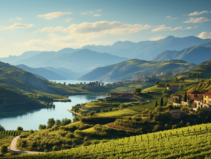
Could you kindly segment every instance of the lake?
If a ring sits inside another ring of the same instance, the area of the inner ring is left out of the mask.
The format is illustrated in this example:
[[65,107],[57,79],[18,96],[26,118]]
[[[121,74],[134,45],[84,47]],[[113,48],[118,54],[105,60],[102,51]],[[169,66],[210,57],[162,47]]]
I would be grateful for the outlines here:
[[[66,84],[76,84],[76,83],[80,84],[81,82],[84,83],[84,82],[87,83],[94,82],[96,81],[91,81],[77,80],[50,80],[50,81],[58,83],[62,83],[62,85],[65,81]],[[105,84],[112,83],[114,82],[103,82]]]
[[[46,124],[47,126],[47,122],[49,118],[60,119],[66,118],[71,119],[72,122],[75,115],[67,111],[67,109],[70,109],[77,104],[79,104],[88,102],[98,99],[96,98],[101,98],[105,96],[99,95],[73,95],[68,97],[71,99],[71,102],[54,102],[54,103],[56,107],[54,108],[44,108],[37,111],[27,113],[23,115],[20,115],[15,117],[11,117],[0,119],[0,125],[1,125],[7,130],[16,130],[18,126],[22,126],[24,129],[25,130],[29,130],[31,129],[36,130],[34,129],[38,130],[39,124]],[[66,83],[68,82],[66,81],[65,81]]]

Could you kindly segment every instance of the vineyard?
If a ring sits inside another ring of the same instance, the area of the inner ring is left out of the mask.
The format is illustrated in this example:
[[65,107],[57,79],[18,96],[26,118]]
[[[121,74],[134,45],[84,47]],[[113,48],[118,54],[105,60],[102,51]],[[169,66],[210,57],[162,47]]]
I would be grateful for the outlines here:
[[138,159],[143,158],[150,158],[148,159],[157,158],[168,159],[185,158],[189,159],[202,158],[211,158],[211,124],[203,124],[183,128],[175,129],[159,132],[136,136],[133,136],[115,140],[111,140],[105,143],[101,143],[94,145],[86,146],[82,146],[78,148],[74,148],[67,150],[50,152],[45,154],[33,155],[28,155],[18,156],[15,158],[22,159],[30,159],[37,158],[42,159],[46,158],[53,159],[65,159],[73,157],[74,159],[87,158],[95,158],[102,159],[106,158],[117,159],[121,158],[124,159],[129,158],[127,159],[136,158]]

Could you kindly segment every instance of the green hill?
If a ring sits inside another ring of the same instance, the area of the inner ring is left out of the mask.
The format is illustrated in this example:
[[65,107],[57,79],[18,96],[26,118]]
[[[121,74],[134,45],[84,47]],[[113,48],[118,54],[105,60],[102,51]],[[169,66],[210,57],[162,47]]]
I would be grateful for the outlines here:
[[112,65],[111,65],[104,67],[100,67],[85,75],[80,78],[82,80],[94,80],[111,81],[135,79],[144,75],[147,76],[147,75],[151,75],[162,72],[176,72],[185,71],[191,69],[195,65],[181,60],[169,60],[161,62],[146,61],[144,60],[133,59],[133,60],[126,61]]
[[211,47],[204,47],[210,45],[210,42],[206,43],[208,44],[204,44],[204,46],[196,46],[187,48],[180,51],[170,51],[168,50],[163,52],[159,54],[151,60],[154,61],[163,61],[169,59],[173,59],[184,60],[190,63],[193,63],[198,64],[211,58]]

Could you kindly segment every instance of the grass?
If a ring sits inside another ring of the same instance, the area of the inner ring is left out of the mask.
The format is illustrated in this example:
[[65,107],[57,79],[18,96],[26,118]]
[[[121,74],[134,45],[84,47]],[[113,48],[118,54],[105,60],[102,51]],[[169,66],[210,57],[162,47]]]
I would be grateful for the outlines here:
[[113,102],[109,101],[100,101],[96,100],[98,101],[93,101],[86,104],[85,107],[88,108],[104,108],[109,107],[113,105],[119,105],[119,102],[115,102],[111,101]]
[[134,111],[130,109],[126,108],[127,109],[117,110],[119,111],[106,112],[98,113],[99,116],[124,116],[137,114],[139,112]]
[[94,127],[90,127],[92,128],[84,129],[83,132],[94,132],[94,130],[95,132]]

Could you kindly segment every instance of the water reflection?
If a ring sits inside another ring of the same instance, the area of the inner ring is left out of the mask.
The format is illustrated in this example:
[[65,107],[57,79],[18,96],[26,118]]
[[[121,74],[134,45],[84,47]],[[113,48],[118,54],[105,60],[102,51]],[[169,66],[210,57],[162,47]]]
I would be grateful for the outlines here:
[[[98,98],[102,98],[104,96],[94,95],[75,95],[73,96],[69,96],[69,99],[71,99],[71,102],[54,102],[54,103],[56,107],[54,108],[44,108],[36,110],[30,111],[13,112],[10,117],[0,119],[0,124],[8,130],[14,130],[19,126],[21,126],[25,129],[23,130],[38,129],[39,124],[47,124],[47,120],[50,118],[59,119],[68,118],[72,120],[75,116],[75,115],[67,111],[67,109],[71,109],[73,105],[89,102],[95,100]],[[0,115],[3,117],[1,114],[0,112]]]

